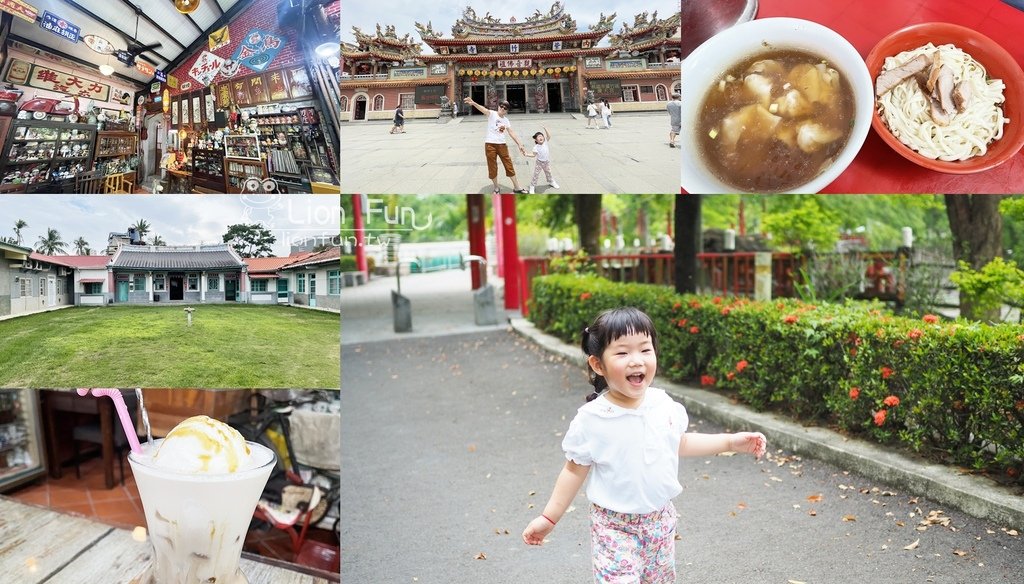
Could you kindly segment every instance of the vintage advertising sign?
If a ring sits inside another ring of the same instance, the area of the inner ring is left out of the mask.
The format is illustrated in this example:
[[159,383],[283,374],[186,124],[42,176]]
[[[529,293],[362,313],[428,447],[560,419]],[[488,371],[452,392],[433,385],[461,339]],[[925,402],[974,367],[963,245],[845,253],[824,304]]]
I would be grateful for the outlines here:
[[285,43],[284,37],[261,29],[252,29],[245,36],[233,55],[232,59],[241,63],[254,71],[259,72],[266,70],[272,61],[282,49]]
[[192,104],[192,120],[194,124],[199,124],[201,121],[202,111],[203,107],[201,105],[201,96],[194,96],[191,98]]
[[223,58],[219,57],[208,51],[203,51],[189,70],[189,75],[200,83],[204,87],[209,85],[220,70],[224,62]]
[[203,96],[205,108],[205,119],[207,123],[212,124],[215,120],[215,97],[212,92],[208,91]]
[[[109,101],[110,93],[109,85],[36,64],[30,64],[13,58],[4,80],[13,83],[101,101]],[[24,74],[27,67],[28,74]]]
[[43,16],[39,23],[40,28],[51,32],[73,43],[77,43],[80,35],[80,28],[64,19],[48,11],[44,11]]
[[172,104],[171,111],[171,126],[177,126],[179,121],[179,100],[174,100]]
[[161,84],[158,82],[153,82],[150,86],[150,92],[153,93],[159,93],[160,91]]
[[273,101],[288,99],[289,95],[284,73],[281,69],[266,74],[268,88],[270,99]]
[[233,101],[239,106],[249,105],[250,101],[249,99],[248,84],[243,77],[242,79],[233,80],[231,83]]
[[167,82],[168,77],[166,72],[162,70],[155,70],[154,74],[156,81],[163,82]]
[[144,75],[149,76],[153,75],[155,72],[155,68],[147,62],[137,59],[135,62],[135,68]]
[[161,96],[162,103],[162,107],[164,114],[168,113],[170,100],[169,90],[165,88],[162,93],[162,98]]
[[208,38],[209,51],[214,51],[230,44],[229,26],[225,26],[218,30],[211,32]]
[[170,88],[174,89],[178,89],[178,78],[175,76],[167,73],[166,78],[166,82]]
[[189,111],[189,104],[188,95],[183,95],[185,96],[181,96],[180,103],[180,121],[181,125],[189,125],[190,120]]
[[0,11],[7,12],[25,20],[35,25],[38,15],[38,11],[35,7],[20,0],[0,0]]
[[127,51],[120,50],[116,50],[114,54],[119,62],[129,67],[132,67],[134,63],[134,56]]
[[217,102],[216,100],[217,107],[223,109],[229,107],[232,98],[231,83],[222,83],[216,86],[216,94]]

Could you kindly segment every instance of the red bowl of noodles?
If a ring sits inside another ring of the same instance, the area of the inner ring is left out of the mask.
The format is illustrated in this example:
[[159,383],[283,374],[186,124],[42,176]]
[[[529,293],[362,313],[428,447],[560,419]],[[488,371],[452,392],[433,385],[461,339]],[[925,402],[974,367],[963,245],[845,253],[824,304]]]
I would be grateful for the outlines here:
[[1003,90],[1002,117],[1010,119],[1002,128],[1002,136],[988,143],[985,152],[963,160],[942,160],[924,156],[902,142],[890,129],[879,113],[878,96],[872,119],[873,129],[890,147],[906,159],[928,169],[951,174],[967,174],[981,172],[995,167],[1012,158],[1024,144],[1024,73],[1011,55],[995,42],[974,30],[954,24],[937,22],[912,25],[894,32],[882,39],[867,56],[866,65],[874,82],[883,70],[885,59],[906,51],[911,51],[930,43],[936,46],[952,44],[966,53],[984,68],[989,79],[1001,79],[1005,86]]

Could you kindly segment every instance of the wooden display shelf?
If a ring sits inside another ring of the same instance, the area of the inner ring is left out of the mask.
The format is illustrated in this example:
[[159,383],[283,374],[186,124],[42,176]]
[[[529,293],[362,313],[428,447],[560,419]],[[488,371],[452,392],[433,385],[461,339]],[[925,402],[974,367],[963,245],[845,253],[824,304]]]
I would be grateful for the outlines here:
[[[245,181],[250,178],[257,178],[261,181],[269,177],[266,162],[259,160],[255,160],[240,158],[224,157],[224,172],[225,170],[224,183],[225,193],[234,194],[245,192]],[[262,188],[257,192],[262,192]]]

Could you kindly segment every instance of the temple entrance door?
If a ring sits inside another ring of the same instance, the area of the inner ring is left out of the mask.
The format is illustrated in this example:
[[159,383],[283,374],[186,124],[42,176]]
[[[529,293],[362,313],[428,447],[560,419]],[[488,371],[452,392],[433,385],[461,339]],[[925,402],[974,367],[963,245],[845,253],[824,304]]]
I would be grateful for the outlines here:
[[521,84],[510,84],[506,86],[506,98],[510,106],[509,113],[526,113],[526,92],[525,85]]
[[367,100],[365,96],[358,96],[355,100],[353,114],[353,120],[366,120]]
[[561,87],[559,83],[546,83],[549,111],[552,113],[563,112],[563,108],[561,92]]
[[231,279],[225,279],[225,301],[229,301],[233,302],[237,300],[237,280]]
[[[491,107],[486,102],[486,87],[478,85],[471,88],[471,96],[473,101],[486,107]],[[475,108],[470,108],[470,115],[483,115]]]
[[172,274],[174,273],[168,275],[169,294],[169,300],[183,300],[183,293],[184,289],[183,282],[184,278],[183,274]]

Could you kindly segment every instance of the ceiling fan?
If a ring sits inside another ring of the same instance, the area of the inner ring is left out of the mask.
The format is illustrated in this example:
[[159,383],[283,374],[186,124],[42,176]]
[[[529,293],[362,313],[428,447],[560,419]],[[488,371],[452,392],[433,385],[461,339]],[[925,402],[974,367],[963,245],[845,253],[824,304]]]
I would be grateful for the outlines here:
[[134,61],[141,53],[162,47],[162,43],[156,43],[145,45],[139,43],[137,39],[138,35],[138,29],[140,16],[143,12],[138,6],[134,6],[134,10],[136,15],[136,26],[135,35],[130,39],[127,34],[118,31],[125,40],[128,46],[126,51],[131,57],[130,61]]

